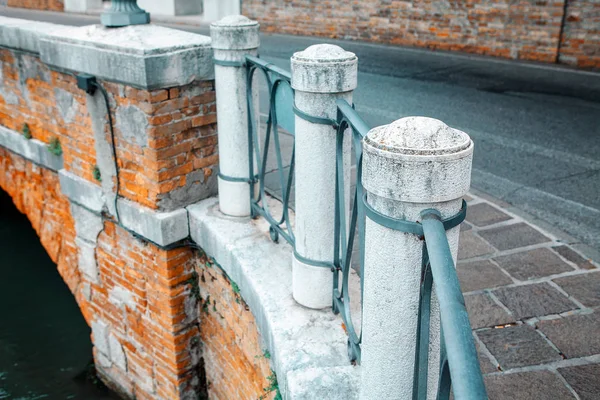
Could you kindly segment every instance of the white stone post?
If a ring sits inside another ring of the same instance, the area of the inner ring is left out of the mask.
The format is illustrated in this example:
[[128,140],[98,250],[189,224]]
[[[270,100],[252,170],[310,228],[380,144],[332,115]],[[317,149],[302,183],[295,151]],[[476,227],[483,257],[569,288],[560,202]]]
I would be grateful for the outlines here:
[[103,7],[102,0],[64,0],[64,10],[67,12],[71,12],[84,13],[90,10],[101,10]]
[[[369,205],[383,215],[414,222],[420,220],[420,211],[435,207],[445,219],[460,211],[462,198],[469,190],[473,149],[473,143],[467,134],[449,127],[439,120],[422,117],[407,117],[371,130],[363,143],[363,182]],[[363,335],[361,364],[362,376],[360,399],[412,399],[423,241],[416,235],[389,229],[367,218],[366,225],[362,329]],[[429,368],[427,398],[435,400],[439,377],[440,328],[439,309],[434,291],[431,301]],[[457,256],[460,226],[446,232],[455,263]]]
[[215,21],[227,16],[232,15],[236,15],[241,13],[241,0],[204,0],[203,6],[204,18],[205,21],[210,22]]
[[[210,29],[215,62],[215,77],[217,112],[219,161],[220,174],[224,177],[249,179],[248,136],[248,113],[246,96],[247,80],[246,68],[240,64],[245,61],[245,55],[257,55],[257,50],[259,46],[259,24],[241,15],[227,17],[210,25]],[[219,199],[220,209],[224,214],[241,217],[250,216],[250,186],[248,182],[227,180],[220,176],[218,180]],[[258,129],[259,109],[255,106],[255,125]],[[254,88],[255,104],[258,103],[258,88]],[[232,65],[219,65],[219,62],[226,64]]]
[[[296,251],[302,257],[313,261],[332,262],[334,242],[336,139],[336,130],[330,125],[310,122],[297,115],[295,119],[295,209],[296,213],[295,236]],[[308,115],[336,120],[337,112],[336,101],[341,98],[352,104],[353,91],[357,85],[357,69],[358,59],[354,54],[334,45],[321,44],[308,47],[306,50],[294,54],[291,60],[292,86],[295,90],[295,103],[298,109]],[[293,264],[293,294],[295,301],[307,307],[317,309],[330,307],[332,303],[333,273],[329,268],[315,266],[303,262],[294,257]],[[350,148],[351,138],[348,130],[344,145],[345,183],[345,198],[349,200]]]

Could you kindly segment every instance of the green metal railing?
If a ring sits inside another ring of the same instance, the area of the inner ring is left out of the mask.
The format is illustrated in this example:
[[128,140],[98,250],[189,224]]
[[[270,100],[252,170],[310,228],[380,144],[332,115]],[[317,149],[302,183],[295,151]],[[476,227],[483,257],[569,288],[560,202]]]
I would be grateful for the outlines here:
[[[271,238],[275,241],[281,236],[294,247],[295,240],[290,221],[289,211],[290,207],[290,199],[294,170],[294,158],[295,145],[292,151],[288,173],[286,174],[281,150],[280,133],[280,126],[294,136],[293,91],[290,83],[291,77],[289,72],[253,56],[246,56],[247,82],[247,87],[249,162],[249,176],[257,178],[250,180],[251,217],[261,216],[269,222]],[[262,72],[267,82],[267,88],[270,96],[268,117],[266,123],[266,135],[261,147],[259,133],[255,124],[256,116],[253,93],[255,78],[255,74],[257,70]],[[280,217],[273,216],[268,204],[265,185],[265,177],[271,140],[273,141],[277,166],[276,171],[281,189],[283,210]],[[277,113],[281,110],[282,118]]]
[[[422,211],[422,223],[394,219],[379,213],[369,205],[362,183],[362,141],[370,128],[349,103],[343,100],[337,100],[337,119],[333,120],[307,115],[295,107],[290,73],[256,57],[246,55],[249,140],[249,165],[251,192],[252,217],[262,216],[269,222],[272,241],[277,241],[280,235],[294,247],[295,240],[290,221],[290,196],[294,171],[294,149],[290,158],[289,171],[285,173],[280,140],[280,127],[295,136],[294,115],[310,122],[332,126],[336,131],[335,227],[334,236],[333,263],[327,263],[301,260],[316,265],[331,268],[334,277],[332,311],[341,315],[348,334],[348,352],[350,361],[360,363],[362,334],[355,329],[350,310],[349,284],[354,246],[359,245],[359,276],[363,277],[365,223],[366,217],[385,227],[416,235],[424,239],[421,287],[415,356],[413,400],[427,399],[427,379],[429,372],[429,344],[432,293],[434,288],[439,304],[442,330],[441,335],[441,359],[439,373],[438,400],[449,399],[451,387],[456,400],[487,399],[467,313],[447,238],[446,231],[458,226],[466,217],[466,202],[456,215],[443,220],[438,211],[431,209]],[[253,92],[254,76],[259,69],[265,77],[270,97],[265,139],[261,145],[256,125]],[[283,210],[279,219],[273,216],[266,200],[265,176],[271,139],[274,146]],[[348,225],[346,208],[343,149],[344,140],[350,133],[356,162],[356,187],[352,194],[350,220]],[[358,232],[358,243],[354,242]],[[363,290],[361,278],[361,298]]]

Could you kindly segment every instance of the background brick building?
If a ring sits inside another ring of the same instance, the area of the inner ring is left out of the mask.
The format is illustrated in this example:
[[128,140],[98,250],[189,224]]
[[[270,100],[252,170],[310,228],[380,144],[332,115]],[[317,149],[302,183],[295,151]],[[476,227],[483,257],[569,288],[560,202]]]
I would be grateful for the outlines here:
[[305,0],[242,0],[242,14],[260,22],[263,31],[312,36],[359,40],[445,50],[452,50],[508,58],[565,64],[585,68],[600,68],[600,0],[411,0],[407,1],[389,0],[327,0],[323,1]]

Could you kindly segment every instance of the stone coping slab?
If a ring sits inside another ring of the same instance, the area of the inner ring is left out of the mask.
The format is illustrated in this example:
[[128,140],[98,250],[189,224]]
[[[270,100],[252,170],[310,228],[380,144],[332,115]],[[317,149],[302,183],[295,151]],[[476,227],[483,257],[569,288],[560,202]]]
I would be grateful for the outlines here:
[[[347,336],[342,326],[342,317],[333,314],[330,309],[314,310],[303,307],[292,298],[292,249],[286,242],[275,243],[270,240],[267,223],[261,219],[228,217],[219,211],[217,198],[211,198],[187,207],[189,215],[191,238],[211,256],[240,288],[241,295],[252,311],[264,343],[271,355],[272,366],[278,378],[279,387],[283,398],[296,400],[313,398],[354,399],[358,397],[358,385],[360,369],[351,365],[347,353]],[[315,397],[315,392],[324,395]]]
[[[125,199],[119,199],[117,205],[122,226],[140,236],[160,246],[166,246],[186,238],[189,236],[188,216],[187,211],[183,208],[168,212],[159,212],[145,207]],[[71,201],[97,214],[105,210],[107,200],[101,187],[79,177],[63,169],[59,171],[59,176],[62,193],[66,195]]]
[[37,164],[53,171],[57,171],[63,168],[63,157],[55,155],[49,152],[47,148],[47,144],[36,139],[26,139],[22,134],[2,126],[0,126],[0,146],[4,147],[13,152]]
[[150,24],[129,26],[121,28],[108,28],[98,25],[78,27],[61,27],[40,39],[40,52],[41,60],[55,68],[93,75],[99,78],[117,82],[144,89],[158,89],[185,85],[197,80],[214,79],[211,42],[209,37]]
[[76,27],[5,17],[0,16],[0,46],[38,54],[43,62],[56,69],[89,74],[99,78],[149,90],[179,86],[200,80],[209,80],[214,78],[211,42],[210,37],[151,24],[130,26],[121,28],[108,28],[98,25]]
[[43,22],[12,18],[0,16],[0,46],[35,53],[39,53],[39,40],[40,38],[61,27],[61,25]]

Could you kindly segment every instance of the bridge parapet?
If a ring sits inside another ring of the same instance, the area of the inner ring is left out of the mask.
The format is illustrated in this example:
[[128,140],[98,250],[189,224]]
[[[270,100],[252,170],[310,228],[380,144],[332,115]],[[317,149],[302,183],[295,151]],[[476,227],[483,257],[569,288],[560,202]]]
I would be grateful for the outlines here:
[[[240,347],[245,367],[240,369],[240,379],[248,379],[248,392],[261,396],[271,372],[259,338],[250,310],[229,311],[226,301],[209,304],[200,294],[197,264],[211,265],[205,255],[190,248],[186,206],[215,194],[218,163],[215,92],[210,38],[152,25],[109,29],[99,26],[71,27],[0,17],[0,187],[10,194],[21,211],[27,214],[43,243],[75,297],[92,331],[96,367],[104,381],[125,396],[139,398],[195,398],[203,389],[203,357],[200,346],[211,336],[202,337],[199,328],[201,308],[219,307],[219,315],[244,315],[245,337],[254,334],[254,340]],[[227,277],[220,274],[212,279],[229,288],[231,299],[237,298]],[[228,330],[213,328],[212,332],[223,340]],[[213,389],[227,393],[217,381]]]

